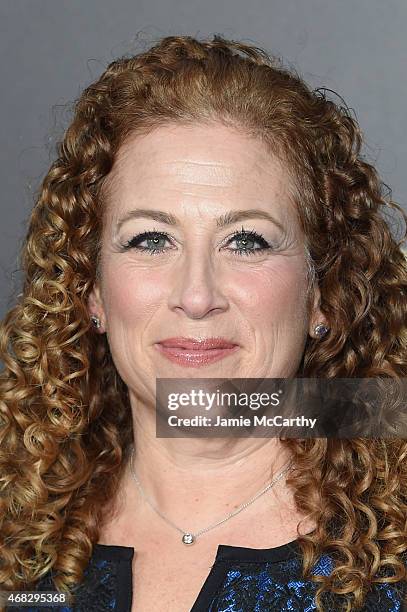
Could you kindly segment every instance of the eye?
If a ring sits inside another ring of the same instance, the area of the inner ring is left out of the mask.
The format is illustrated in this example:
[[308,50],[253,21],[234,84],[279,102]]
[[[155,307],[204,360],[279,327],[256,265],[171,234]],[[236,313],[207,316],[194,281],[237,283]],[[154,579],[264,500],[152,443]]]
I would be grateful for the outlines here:
[[[153,255],[165,251],[164,245],[166,240],[170,241],[169,237],[166,233],[157,231],[148,231],[136,235],[123,245],[123,250],[134,249]],[[148,246],[141,246],[144,241]]]
[[[235,255],[239,256],[246,255],[244,256],[254,255],[272,249],[271,245],[265,240],[263,236],[254,230],[246,230],[242,227],[241,231],[235,233],[230,238],[226,244],[226,246],[235,241],[239,247],[235,249],[230,249]],[[260,245],[259,247],[255,248],[256,243]]]
[[[228,248],[234,255],[241,256],[255,255],[268,250],[273,249],[262,235],[254,230],[246,230],[242,227],[241,231],[235,233],[230,237],[225,246],[226,247],[233,242],[237,242],[238,248],[234,249]],[[162,253],[169,249],[164,246],[166,241],[172,244],[170,237],[164,232],[154,230],[140,233],[134,236],[121,247],[123,251],[131,249],[152,255]],[[144,242],[147,246],[142,246]]]

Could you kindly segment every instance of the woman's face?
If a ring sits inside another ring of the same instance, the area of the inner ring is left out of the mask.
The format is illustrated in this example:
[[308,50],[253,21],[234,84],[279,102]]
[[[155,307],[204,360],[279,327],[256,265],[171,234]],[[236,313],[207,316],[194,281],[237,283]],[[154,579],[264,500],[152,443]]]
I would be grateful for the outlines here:
[[[260,142],[230,128],[216,124],[190,126],[168,125],[142,137],[135,137],[122,147],[105,186],[107,198],[101,253],[101,276],[90,297],[88,310],[101,318],[101,332],[106,331],[113,359],[119,373],[131,391],[155,388],[155,378],[212,377],[226,378],[295,377],[309,332],[312,336],[314,324],[326,321],[318,308],[319,292],[308,295],[307,270],[304,240],[289,193],[289,174]],[[233,345],[230,349],[198,351],[165,347],[160,343],[173,337],[197,339],[222,338]]]

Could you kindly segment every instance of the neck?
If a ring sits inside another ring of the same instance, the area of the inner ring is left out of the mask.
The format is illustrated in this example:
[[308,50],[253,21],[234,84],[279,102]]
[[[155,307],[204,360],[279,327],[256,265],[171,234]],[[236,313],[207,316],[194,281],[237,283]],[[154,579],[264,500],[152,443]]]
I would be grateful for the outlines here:
[[[132,406],[134,439],[133,468],[146,496],[162,513],[179,525],[190,525],[192,516],[196,522],[196,529],[201,528],[235,509],[253,497],[270,483],[273,478],[290,462],[290,453],[277,438],[157,438],[155,432],[155,412],[135,401]],[[254,502],[254,516],[264,503],[278,507],[292,505],[291,493],[287,490],[284,476],[269,492]],[[127,490],[127,504],[136,508],[140,503],[140,493],[127,465],[123,483]]]
[[[262,491],[286,466],[292,458],[288,449],[276,438],[235,438],[219,439],[156,438],[154,410],[132,402],[134,441],[133,467],[145,495],[167,520],[158,515],[143,498],[127,463],[117,495],[108,508],[99,541],[106,544],[134,545],[137,550],[149,550],[156,542],[162,552],[163,541],[172,545],[180,536],[167,521],[172,523],[185,532],[196,533],[225,518]],[[286,484],[286,473],[278,482],[246,508],[204,535],[200,547],[216,547],[219,542],[258,548],[278,546],[297,538],[298,532],[309,533],[315,526],[311,517],[306,517],[296,507],[293,490]]]

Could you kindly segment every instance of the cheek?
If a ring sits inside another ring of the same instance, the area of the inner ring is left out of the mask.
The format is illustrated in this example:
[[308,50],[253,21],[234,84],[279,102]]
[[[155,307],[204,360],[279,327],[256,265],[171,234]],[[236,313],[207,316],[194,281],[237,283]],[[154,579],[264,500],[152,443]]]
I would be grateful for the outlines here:
[[141,321],[143,316],[148,314],[162,299],[163,282],[162,275],[157,272],[138,269],[134,271],[126,269],[122,271],[112,270],[106,277],[104,289],[106,314],[109,319],[115,318],[132,321],[137,320]]
[[294,320],[304,320],[306,311],[306,287],[305,271],[300,262],[293,261],[292,258],[282,258],[278,261],[274,259],[269,265],[256,269],[247,270],[240,274],[235,271],[232,280],[235,294],[242,305],[251,312],[253,317],[261,322],[271,318],[275,321]]

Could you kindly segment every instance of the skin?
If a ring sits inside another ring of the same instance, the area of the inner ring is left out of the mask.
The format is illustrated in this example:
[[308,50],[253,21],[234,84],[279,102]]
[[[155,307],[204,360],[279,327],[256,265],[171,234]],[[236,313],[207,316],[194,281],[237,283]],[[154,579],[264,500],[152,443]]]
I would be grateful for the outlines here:
[[[277,473],[289,458],[277,439],[248,438],[220,439],[155,438],[155,377],[295,377],[308,334],[313,336],[316,323],[328,323],[319,308],[320,294],[317,287],[308,292],[305,242],[290,195],[292,186],[287,169],[260,142],[234,129],[217,124],[192,126],[166,125],[143,137],[133,137],[121,148],[106,184],[106,204],[101,253],[100,278],[89,297],[89,312],[101,318],[99,333],[106,333],[116,368],[128,387],[133,421],[136,453],[134,467],[150,499],[176,524],[198,530],[228,514],[232,502],[236,507],[249,499],[269,482],[270,470]],[[215,363],[188,369],[165,359],[155,348],[156,341],[175,336],[207,337],[220,336],[240,344],[238,351]],[[283,479],[267,495],[212,533],[217,542],[232,524],[259,516],[265,508],[274,515],[274,544],[294,539],[293,530],[299,519]],[[121,486],[124,502],[120,524],[127,533],[124,541],[118,533],[106,543],[119,544],[136,539],[135,516],[147,526],[156,522],[157,528],[177,539],[178,535],[146,506],[141,507],[138,490],[127,469]],[[121,247],[138,233],[154,230],[168,233],[170,239],[159,242],[166,250],[156,256]],[[247,256],[235,254],[239,244],[230,238],[243,227],[260,233],[273,248]],[[272,215],[282,229],[268,219],[248,218],[219,229],[214,219],[225,213],[256,209]],[[146,218],[132,218],[117,226],[135,208],[163,211],[177,216],[176,226]]]

